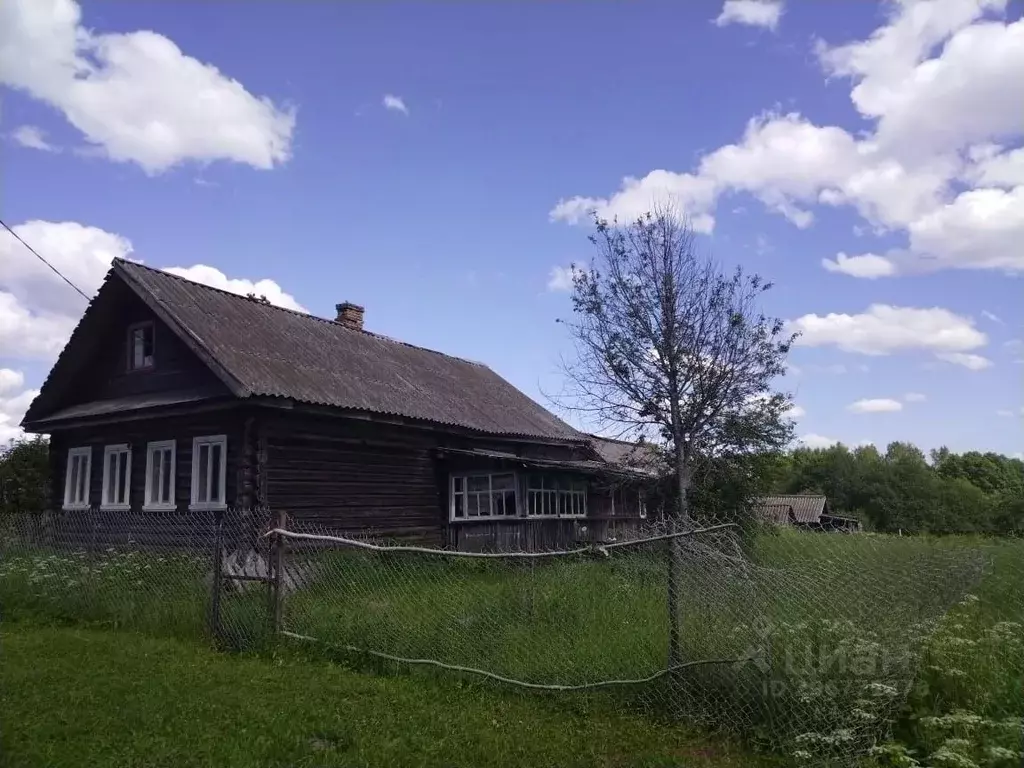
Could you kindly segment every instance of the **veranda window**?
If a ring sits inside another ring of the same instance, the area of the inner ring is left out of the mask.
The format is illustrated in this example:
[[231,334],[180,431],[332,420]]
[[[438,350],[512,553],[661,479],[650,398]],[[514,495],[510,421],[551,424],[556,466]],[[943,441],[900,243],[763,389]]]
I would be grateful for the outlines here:
[[451,477],[451,520],[482,519],[499,519],[517,516],[516,486],[514,473],[490,473],[486,474],[456,474]]
[[582,517],[586,515],[587,484],[585,480],[569,477],[538,474],[530,474],[527,483],[527,512],[530,517]]

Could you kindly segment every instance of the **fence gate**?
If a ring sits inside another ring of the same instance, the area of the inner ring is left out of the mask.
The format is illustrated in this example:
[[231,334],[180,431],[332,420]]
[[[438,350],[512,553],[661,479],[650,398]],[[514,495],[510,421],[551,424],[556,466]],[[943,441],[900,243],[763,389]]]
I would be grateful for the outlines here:
[[285,528],[287,515],[279,511],[271,518],[235,517],[221,516],[217,519],[212,558],[213,568],[209,617],[210,634],[220,646],[237,649],[263,644],[280,630],[282,620],[283,538],[271,532],[276,528]]

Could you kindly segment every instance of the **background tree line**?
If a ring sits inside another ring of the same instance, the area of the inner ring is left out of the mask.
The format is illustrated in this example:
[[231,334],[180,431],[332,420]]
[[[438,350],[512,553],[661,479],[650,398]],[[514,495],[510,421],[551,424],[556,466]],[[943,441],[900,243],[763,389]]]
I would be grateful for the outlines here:
[[944,447],[932,451],[928,459],[919,448],[907,442],[893,442],[882,452],[871,445],[851,449],[841,444],[823,449],[801,449],[764,458],[761,469],[765,486],[774,493],[817,492],[826,494],[837,513],[858,517],[867,528],[878,531],[929,532],[941,533],[970,532],[1007,533],[1024,531],[1024,462],[997,453],[972,451],[957,454]]

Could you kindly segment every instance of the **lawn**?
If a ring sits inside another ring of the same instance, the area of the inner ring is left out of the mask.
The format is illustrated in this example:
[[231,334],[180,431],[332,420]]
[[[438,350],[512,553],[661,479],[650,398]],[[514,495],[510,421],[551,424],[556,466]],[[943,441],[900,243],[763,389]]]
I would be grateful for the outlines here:
[[585,698],[552,698],[412,675],[386,677],[358,672],[329,661],[283,652],[272,658],[218,653],[191,641],[148,637],[132,633],[19,623],[2,632],[3,663],[0,667],[0,711],[4,712],[0,746],[6,768],[72,768],[134,766],[179,768],[216,766],[220,768],[389,765],[406,766],[688,766],[707,768],[770,765],[719,741],[708,741],[683,728],[617,712]]
[[[666,569],[663,549],[619,550],[607,557],[584,555],[546,561],[456,559],[431,555],[335,550],[305,551],[291,544],[287,560],[304,584],[284,601],[284,629],[317,639],[299,646],[309,665],[337,659],[382,686],[414,684],[422,687],[424,713],[446,712],[452,698],[470,691],[544,718],[577,715],[580,707],[658,730],[653,723],[671,720],[742,742],[748,750],[838,766],[883,744],[892,733],[916,749],[922,765],[944,749],[958,750],[979,766],[1002,766],[989,748],[1014,749],[1011,732],[1024,710],[1024,542],[955,537],[830,536],[787,531],[758,537],[744,550],[686,545],[681,576],[681,652],[684,661],[754,658],[747,662],[697,665],[645,684],[611,688],[599,694],[530,696],[491,683],[478,687],[478,678],[390,663],[341,649],[348,647],[483,669],[522,681],[570,685],[616,678],[641,678],[663,669],[667,654]],[[209,594],[209,558],[112,551],[97,554],[24,552],[0,562],[0,602],[7,618],[33,625],[54,620],[105,630],[115,629],[204,644]],[[221,641],[232,647],[263,651],[262,660],[223,656],[223,664],[267,664],[267,592],[255,586],[245,594],[223,593]],[[279,664],[297,663],[294,656],[278,657]]]

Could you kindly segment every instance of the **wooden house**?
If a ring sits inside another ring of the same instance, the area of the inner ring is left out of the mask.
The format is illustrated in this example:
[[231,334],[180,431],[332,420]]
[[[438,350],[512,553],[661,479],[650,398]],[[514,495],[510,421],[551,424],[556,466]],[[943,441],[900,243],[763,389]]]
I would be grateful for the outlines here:
[[117,259],[22,421],[26,431],[49,434],[54,508],[121,510],[167,517],[189,510],[256,509],[284,510],[293,519],[321,524],[337,531],[414,538],[436,545],[472,549],[532,548],[615,538],[636,530],[645,516],[644,489],[649,473],[631,461],[632,445],[580,433],[527,397],[485,365],[393,340],[363,329],[363,307],[339,303],[336,319],[323,319],[211,287],[129,261]]

